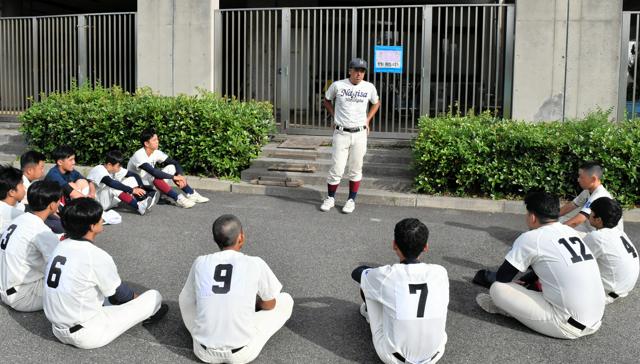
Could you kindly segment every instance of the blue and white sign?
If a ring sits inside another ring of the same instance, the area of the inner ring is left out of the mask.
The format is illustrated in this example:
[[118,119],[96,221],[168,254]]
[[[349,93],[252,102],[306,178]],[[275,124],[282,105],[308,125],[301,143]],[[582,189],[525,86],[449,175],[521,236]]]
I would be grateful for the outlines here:
[[402,73],[403,69],[403,46],[374,46],[374,73]]

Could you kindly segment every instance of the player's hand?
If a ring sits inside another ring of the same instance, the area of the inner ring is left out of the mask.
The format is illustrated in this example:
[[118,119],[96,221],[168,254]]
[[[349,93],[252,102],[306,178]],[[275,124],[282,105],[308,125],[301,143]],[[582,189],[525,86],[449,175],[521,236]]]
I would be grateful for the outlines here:
[[187,183],[186,182],[186,178],[183,176],[179,175],[175,175],[173,179],[174,183],[181,189],[185,187]]
[[495,275],[491,271],[484,269],[478,270],[472,281],[474,283],[487,288],[490,288],[492,283],[494,283],[495,279]]
[[143,189],[138,187],[134,187],[136,188],[133,188],[133,195],[140,197],[145,195],[146,193],[147,192]]
[[86,196],[92,199],[95,199],[96,197],[95,193],[91,192]]

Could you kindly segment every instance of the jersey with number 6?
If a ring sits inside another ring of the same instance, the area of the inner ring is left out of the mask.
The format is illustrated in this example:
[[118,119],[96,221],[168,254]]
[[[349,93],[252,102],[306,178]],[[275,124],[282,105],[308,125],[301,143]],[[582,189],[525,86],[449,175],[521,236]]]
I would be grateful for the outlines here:
[[54,251],[46,269],[43,306],[45,314],[51,323],[59,327],[66,328],[86,322],[97,314],[101,309],[105,298],[114,295],[117,288],[121,283],[115,263],[110,255],[89,241],[83,240],[65,239],[60,242]]
[[603,288],[597,263],[594,256],[589,248],[578,236],[577,231],[568,226],[558,223],[552,223],[529,231],[522,234],[517,238],[505,259],[514,267],[524,273],[530,266],[538,277],[540,281],[544,298],[560,310],[587,327],[592,327],[600,321],[603,315],[605,302],[603,292]]
[[590,233],[584,238],[585,243],[587,244],[593,253],[598,263],[605,292],[609,293],[611,292],[621,295],[625,294],[631,291],[634,287],[638,278],[640,268],[638,252],[626,234],[616,228],[603,228]]
[[256,294],[264,301],[272,300],[280,293],[282,286],[269,267],[261,258],[249,256],[233,250],[226,250],[212,254],[198,257],[193,264],[182,293],[191,300],[195,295],[196,313],[195,325],[191,333],[193,337],[197,342],[210,348],[223,349],[234,349],[246,346],[256,334],[255,315]]
[[409,360],[431,357],[442,343],[445,337],[445,329],[449,296],[449,283],[446,269],[440,265],[420,263],[406,264],[401,263],[364,270],[361,279],[361,287],[367,300],[377,301],[383,306],[382,323],[384,333],[391,346]]
[[46,265],[59,240],[55,234],[47,227],[42,219],[31,213],[26,213],[15,218],[4,232],[0,241],[0,288],[4,290],[24,284],[31,283],[43,278]]

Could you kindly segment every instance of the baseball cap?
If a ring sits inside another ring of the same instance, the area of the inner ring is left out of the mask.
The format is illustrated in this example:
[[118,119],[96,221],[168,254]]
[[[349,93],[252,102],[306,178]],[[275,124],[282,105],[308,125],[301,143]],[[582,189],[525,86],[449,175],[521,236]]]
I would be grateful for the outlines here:
[[349,63],[349,68],[356,69],[363,69],[367,70],[368,67],[367,62],[360,58],[353,58]]

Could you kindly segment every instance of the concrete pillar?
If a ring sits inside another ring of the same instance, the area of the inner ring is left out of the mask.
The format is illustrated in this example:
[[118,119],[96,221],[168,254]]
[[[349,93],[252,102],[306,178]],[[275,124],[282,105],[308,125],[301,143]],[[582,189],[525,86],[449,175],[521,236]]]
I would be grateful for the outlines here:
[[214,49],[221,49],[221,45],[214,44],[214,38],[220,34],[216,33],[215,10],[219,8],[219,0],[138,0],[137,23],[137,87],[147,86],[164,95],[195,94],[197,87],[212,90],[217,88],[220,73],[216,57],[220,57],[220,52]]
[[[622,17],[622,0],[516,0],[516,13],[514,62],[513,119],[534,121],[563,119],[563,104],[566,118],[580,117],[597,107],[605,109],[613,108],[612,117],[616,116],[619,70],[620,44],[620,33]],[[569,8],[568,47],[566,38],[567,32],[567,5]],[[565,56],[567,57],[566,70],[566,90],[565,87]]]

